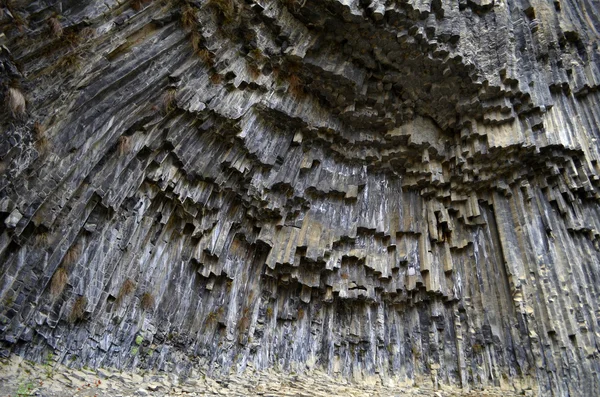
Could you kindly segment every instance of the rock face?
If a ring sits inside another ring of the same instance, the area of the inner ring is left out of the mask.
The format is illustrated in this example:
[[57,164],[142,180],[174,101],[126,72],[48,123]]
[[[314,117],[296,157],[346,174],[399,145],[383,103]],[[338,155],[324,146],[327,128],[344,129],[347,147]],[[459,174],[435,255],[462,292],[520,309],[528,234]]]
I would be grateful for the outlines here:
[[3,1],[0,76],[6,109],[0,116],[0,333],[2,353],[44,361],[50,351],[52,360],[74,367],[152,368],[184,374],[201,365],[215,374],[254,368],[293,371],[316,369],[354,379],[376,377],[393,382],[429,382],[471,387],[498,386],[556,396],[600,394],[600,164],[600,65],[598,0],[493,0],[129,0]]
[[183,395],[189,397],[245,396],[294,397],[384,397],[396,396],[409,397],[512,397],[523,396],[498,387],[486,387],[485,391],[466,391],[460,387],[444,386],[442,392],[422,384],[415,388],[410,385],[394,383],[390,385],[363,382],[359,383],[333,377],[318,370],[313,370],[302,373],[286,373],[272,369],[257,371],[249,365],[244,371],[222,378],[212,379],[203,372],[181,379],[174,373],[144,371],[140,374],[117,370],[97,369],[98,370],[69,368],[59,364],[37,364],[14,355],[7,359],[0,360],[0,392],[2,396],[87,397],[145,396],[158,397],[174,397]]

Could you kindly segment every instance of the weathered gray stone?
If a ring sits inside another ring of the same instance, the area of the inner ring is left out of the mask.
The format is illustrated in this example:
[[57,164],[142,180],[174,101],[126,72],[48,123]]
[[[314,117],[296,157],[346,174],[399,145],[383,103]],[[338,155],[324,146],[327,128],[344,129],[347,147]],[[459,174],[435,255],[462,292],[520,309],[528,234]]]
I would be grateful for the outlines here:
[[[74,367],[158,370],[184,376],[201,373],[227,378],[248,368],[300,374],[312,369],[367,383],[453,385],[468,389],[499,387],[516,392],[575,396],[599,393],[600,167],[600,63],[598,5],[593,1],[263,0],[185,0],[86,1],[37,0],[4,2],[0,7],[0,86],[8,108],[0,117],[0,352],[43,362],[49,360]],[[141,383],[143,378],[114,374],[123,382]]]

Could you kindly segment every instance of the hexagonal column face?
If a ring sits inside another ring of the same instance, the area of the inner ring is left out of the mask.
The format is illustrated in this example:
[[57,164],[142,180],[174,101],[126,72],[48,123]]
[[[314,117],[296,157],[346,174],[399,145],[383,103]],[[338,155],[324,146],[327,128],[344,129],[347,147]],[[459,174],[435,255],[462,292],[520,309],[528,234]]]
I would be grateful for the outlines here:
[[202,2],[144,0],[129,2],[66,2],[53,6],[4,4],[1,24],[0,84],[7,111],[0,115],[0,352],[76,366],[160,369],[185,374],[203,371],[218,376],[247,369],[298,373],[315,369],[350,379],[431,386],[494,387],[572,395],[598,389],[593,331],[598,298],[598,160],[598,55],[594,48],[600,28],[591,3],[526,1],[271,1],[213,0]]

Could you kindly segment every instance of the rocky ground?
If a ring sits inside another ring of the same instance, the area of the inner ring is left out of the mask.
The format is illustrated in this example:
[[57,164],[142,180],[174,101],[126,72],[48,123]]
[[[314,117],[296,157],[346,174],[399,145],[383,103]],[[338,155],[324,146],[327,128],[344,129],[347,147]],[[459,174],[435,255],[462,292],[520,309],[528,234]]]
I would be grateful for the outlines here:
[[492,389],[467,391],[443,386],[434,391],[433,386],[411,386],[405,385],[385,386],[378,382],[354,384],[342,379],[337,379],[317,371],[302,375],[277,373],[273,371],[248,371],[243,374],[231,376],[225,379],[213,379],[200,372],[199,376],[182,380],[173,374],[149,372],[134,373],[108,370],[71,369],[64,366],[38,364],[15,356],[0,362],[0,397],[35,396],[53,397],[58,396],[102,397],[133,396],[215,396],[219,395],[234,396],[434,396],[438,397],[463,396],[493,396],[534,395],[531,390],[514,391],[501,389]]

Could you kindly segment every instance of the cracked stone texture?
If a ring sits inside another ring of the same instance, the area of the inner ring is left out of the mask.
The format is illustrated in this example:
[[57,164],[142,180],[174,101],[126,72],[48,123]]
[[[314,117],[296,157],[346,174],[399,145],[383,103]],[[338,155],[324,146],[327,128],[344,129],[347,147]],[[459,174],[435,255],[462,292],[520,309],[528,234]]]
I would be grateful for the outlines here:
[[375,378],[399,384],[422,382],[476,389],[495,387],[543,395],[582,396],[600,394],[600,177],[600,25],[598,0],[137,0],[133,1],[11,0],[0,4],[0,91],[6,102],[0,120],[0,353],[44,362],[49,352],[53,362],[71,367],[149,369],[185,375],[202,368],[215,376],[252,368],[300,373],[315,370],[356,381]]
[[[15,395],[19,396],[28,395],[50,397],[101,397],[146,396],[152,397],[175,396],[211,396],[328,397],[332,396],[347,397],[413,397],[514,397],[524,395],[512,393],[508,390],[496,387],[488,387],[484,390],[476,390],[466,391],[455,386],[441,385],[434,389],[432,385],[382,384],[379,378],[358,385],[342,378],[335,378],[318,370],[300,374],[296,373],[283,373],[271,370],[258,371],[249,364],[242,373],[214,378],[209,377],[203,372],[197,372],[183,379],[172,373],[167,374],[150,371],[139,374],[101,369],[71,369],[62,365],[36,364],[13,355],[9,360],[0,360],[0,395],[6,396]],[[532,395],[534,390],[526,390],[525,395]]]

